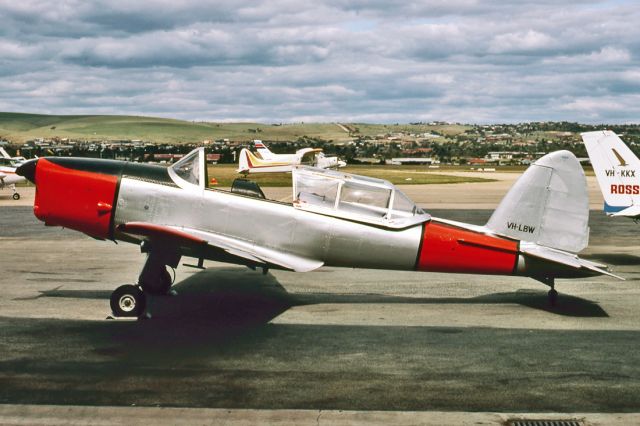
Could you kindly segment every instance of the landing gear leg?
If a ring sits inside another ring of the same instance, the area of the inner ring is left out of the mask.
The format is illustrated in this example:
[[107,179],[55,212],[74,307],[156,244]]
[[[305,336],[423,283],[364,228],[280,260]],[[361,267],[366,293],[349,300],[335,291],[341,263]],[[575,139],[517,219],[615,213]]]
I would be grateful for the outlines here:
[[546,278],[543,282],[550,287],[551,287],[549,291],[548,292],[548,301],[550,306],[555,307],[557,302],[558,294],[558,293],[555,289],[555,282],[554,278]]
[[558,293],[555,289],[555,279],[552,277],[533,277],[537,280],[550,287],[550,289],[548,292],[548,302],[551,307],[555,307],[557,302]]
[[13,194],[12,198],[17,201],[18,200],[21,198],[20,194],[17,192],[15,184],[11,185],[11,187]]
[[171,275],[167,269],[167,265],[173,268],[177,267],[181,256],[176,250],[162,249],[153,249],[149,243],[146,242],[141,245],[141,251],[147,253],[147,258],[138,278],[138,283],[145,293],[156,295],[165,295],[169,293],[173,282]]
[[167,269],[167,266],[174,268],[178,265],[181,255],[175,251],[161,247],[160,249],[152,250],[150,242],[145,241],[141,246],[141,251],[147,254],[147,258],[139,276],[137,285],[124,285],[117,288],[112,294],[110,300],[110,306],[115,317],[131,317],[144,318],[143,315],[150,316],[146,311],[148,295],[165,295],[169,293],[173,282],[171,275]]
[[558,292],[553,288],[548,291],[548,299],[550,306],[555,307],[557,302]]

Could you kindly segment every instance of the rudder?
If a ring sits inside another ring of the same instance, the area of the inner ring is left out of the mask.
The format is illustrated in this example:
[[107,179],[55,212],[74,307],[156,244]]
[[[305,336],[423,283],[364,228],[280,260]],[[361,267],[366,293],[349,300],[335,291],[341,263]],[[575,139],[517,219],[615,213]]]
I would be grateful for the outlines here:
[[574,154],[568,151],[557,151],[546,155],[531,165],[512,187],[503,199],[486,224],[486,228],[498,234],[556,249],[576,253],[585,248],[588,243],[589,230],[588,225],[589,209],[586,180],[583,170]]

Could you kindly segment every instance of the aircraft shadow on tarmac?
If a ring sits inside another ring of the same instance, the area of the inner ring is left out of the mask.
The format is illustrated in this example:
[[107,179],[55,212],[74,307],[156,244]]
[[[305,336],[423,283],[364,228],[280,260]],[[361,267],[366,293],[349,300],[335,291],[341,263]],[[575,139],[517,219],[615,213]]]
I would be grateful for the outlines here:
[[[289,293],[271,274],[263,275],[244,268],[226,267],[203,270],[174,285],[177,294],[169,297],[148,297],[148,310],[152,317],[150,322],[183,322],[188,321],[207,324],[225,328],[250,327],[267,323],[293,306],[317,304],[458,304],[462,305],[483,304],[517,304],[559,315],[574,317],[608,317],[607,313],[596,302],[567,294],[561,294],[555,307],[549,306],[546,290],[521,290],[514,292],[496,293],[467,298],[463,297],[408,297],[378,294],[298,293]],[[58,288],[43,291],[33,298],[50,297],[79,298],[108,300],[111,292],[103,290],[66,290]]]
[[612,265],[619,266],[627,266],[640,265],[640,256],[635,255],[626,253],[593,253],[588,256],[589,259],[593,259],[599,261]]
[[595,302],[579,297],[563,294],[559,295],[556,307],[549,305],[546,291],[520,290],[515,292],[493,293],[470,298],[458,297],[431,297],[433,298],[391,296],[375,294],[359,294],[355,295],[333,294],[308,294],[296,296],[296,300],[305,304],[336,303],[375,303],[428,304],[458,304],[462,305],[483,304],[517,304],[559,315],[575,317],[608,317],[607,312]]

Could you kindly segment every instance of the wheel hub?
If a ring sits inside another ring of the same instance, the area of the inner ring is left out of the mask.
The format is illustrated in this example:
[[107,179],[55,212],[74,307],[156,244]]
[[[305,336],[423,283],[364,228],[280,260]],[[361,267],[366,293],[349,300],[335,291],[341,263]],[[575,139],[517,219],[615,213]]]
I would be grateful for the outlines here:
[[135,309],[136,303],[135,299],[133,296],[129,295],[122,295],[118,301],[120,309],[125,312],[131,312]]

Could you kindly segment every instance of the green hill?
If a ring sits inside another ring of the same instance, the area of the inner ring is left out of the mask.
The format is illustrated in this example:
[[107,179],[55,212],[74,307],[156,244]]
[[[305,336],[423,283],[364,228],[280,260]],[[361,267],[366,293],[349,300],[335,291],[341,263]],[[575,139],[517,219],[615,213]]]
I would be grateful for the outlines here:
[[0,137],[17,143],[36,138],[68,138],[82,140],[141,140],[159,143],[185,143],[227,138],[231,140],[242,141],[261,139],[268,141],[294,141],[301,137],[316,138],[337,142],[351,140],[353,136],[371,136],[400,132],[413,133],[437,132],[450,136],[463,132],[471,126],[451,125],[402,124],[377,124],[355,123],[350,124],[322,123],[269,124],[259,123],[233,123],[193,122],[173,119],[139,116],[99,115],[46,115],[5,112],[0,112]]
[[349,134],[343,129],[332,123],[294,124],[276,125],[256,123],[224,123],[194,122],[172,119],[137,116],[81,115],[44,115],[0,112],[0,136],[16,143],[35,138],[67,138],[91,140],[137,139],[161,143],[184,143],[223,138],[235,140],[246,140],[259,139],[284,141],[295,140],[303,136],[320,138],[337,141],[349,139]]

